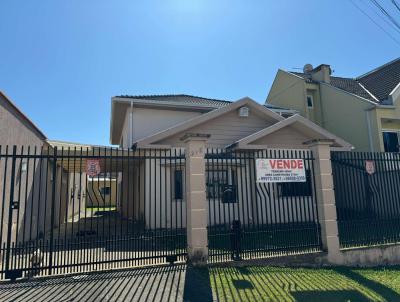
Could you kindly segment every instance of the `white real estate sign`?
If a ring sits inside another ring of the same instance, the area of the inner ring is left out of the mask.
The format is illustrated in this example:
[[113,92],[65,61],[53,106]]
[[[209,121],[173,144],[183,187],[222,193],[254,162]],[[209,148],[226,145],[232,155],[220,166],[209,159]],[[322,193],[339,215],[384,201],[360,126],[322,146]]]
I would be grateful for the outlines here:
[[306,176],[303,159],[256,159],[256,175],[258,183],[267,183],[290,182],[306,182]]

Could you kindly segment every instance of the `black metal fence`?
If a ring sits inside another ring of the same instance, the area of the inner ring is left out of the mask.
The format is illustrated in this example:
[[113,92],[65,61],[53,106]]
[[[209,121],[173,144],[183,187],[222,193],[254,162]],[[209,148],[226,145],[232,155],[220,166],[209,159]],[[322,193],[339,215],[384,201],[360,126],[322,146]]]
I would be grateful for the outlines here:
[[184,150],[140,150],[136,151],[107,148],[58,148],[15,147],[2,146],[0,150],[0,275],[1,279],[13,279],[25,276],[60,274],[180,261],[184,261],[186,254],[186,208],[181,190],[185,176],[183,167],[185,158]]
[[339,234],[340,244],[343,248],[400,242],[400,155],[395,153],[351,152],[337,152],[331,153]]
[[[313,158],[311,151],[303,150],[287,150],[233,151],[208,149],[206,155],[206,189],[208,205],[208,219],[209,261],[214,262],[239,259],[243,259],[319,251],[321,247],[320,231],[315,194]],[[304,165],[306,178],[304,182],[288,182],[284,183],[270,182],[257,182],[256,175],[256,159],[281,159],[286,161],[300,159]]]

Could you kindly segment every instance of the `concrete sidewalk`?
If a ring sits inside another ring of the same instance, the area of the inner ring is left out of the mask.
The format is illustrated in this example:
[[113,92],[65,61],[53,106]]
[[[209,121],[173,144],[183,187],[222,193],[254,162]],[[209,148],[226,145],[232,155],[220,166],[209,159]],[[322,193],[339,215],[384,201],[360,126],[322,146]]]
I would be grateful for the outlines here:
[[6,283],[0,284],[0,301],[54,301],[58,302],[71,301],[183,301],[183,295],[185,288],[186,267],[185,265],[177,265],[175,266],[169,266],[135,269],[123,271],[93,273],[64,277],[45,278],[28,281],[21,281],[13,283]]

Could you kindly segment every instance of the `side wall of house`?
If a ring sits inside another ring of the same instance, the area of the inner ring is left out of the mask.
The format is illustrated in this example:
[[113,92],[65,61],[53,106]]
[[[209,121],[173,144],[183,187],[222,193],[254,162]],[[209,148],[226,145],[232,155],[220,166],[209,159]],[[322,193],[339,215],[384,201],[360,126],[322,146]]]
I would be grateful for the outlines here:
[[200,112],[171,110],[151,108],[140,108],[132,107],[132,124],[130,121],[130,108],[128,108],[124,120],[124,124],[122,132],[123,143],[122,143],[121,147],[130,148],[133,142],[171,127],[201,114]]
[[3,146],[7,145],[28,146],[28,145],[42,147],[44,138],[40,136],[34,128],[21,118],[20,114],[3,98],[0,93],[0,145]]
[[369,134],[368,133],[367,110],[374,106],[366,101],[361,100],[355,96],[335,88],[328,85],[321,84],[320,87],[323,104],[324,128],[336,135],[351,143],[355,148],[356,151],[366,151],[370,150]]
[[[0,139],[1,153],[5,154],[7,145],[8,147],[8,154],[12,154],[12,145],[17,145],[17,154],[20,154],[22,145],[24,147],[24,153],[27,153],[28,146],[30,146],[30,151],[32,155],[35,146],[40,153],[40,149],[44,144],[44,138],[30,123],[26,121],[24,117],[0,94]],[[17,225],[16,220],[18,215],[25,218],[25,208],[30,207],[24,203],[31,197],[32,181],[34,176],[31,172],[27,177],[25,172],[21,171],[21,160],[16,160],[15,167],[15,181],[13,201],[19,201],[19,211],[12,211],[12,218],[13,222],[11,225],[14,238],[18,230],[20,233],[21,224]],[[0,158],[0,178],[1,182],[0,187],[0,205],[2,208],[0,212],[2,225],[1,230],[1,240],[3,243],[6,238],[8,226],[8,211],[10,203],[10,184],[12,159]],[[29,164],[31,171],[38,167],[38,162],[34,163],[32,159]],[[7,160],[7,170],[5,170],[5,163]],[[4,187],[4,179],[6,178],[6,182]]]
[[307,110],[305,100],[305,83],[303,79],[283,71],[279,70],[274,81],[267,98],[266,102],[271,104],[285,108],[292,109],[297,111],[303,116],[307,117]]

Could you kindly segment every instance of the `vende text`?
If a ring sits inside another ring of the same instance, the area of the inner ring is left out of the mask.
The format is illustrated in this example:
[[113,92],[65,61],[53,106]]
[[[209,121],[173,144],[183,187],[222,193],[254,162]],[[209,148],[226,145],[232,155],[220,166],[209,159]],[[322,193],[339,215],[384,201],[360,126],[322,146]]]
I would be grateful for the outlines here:
[[303,160],[299,159],[279,159],[277,160],[269,160],[270,165],[272,169],[302,169],[304,168],[303,164]]

